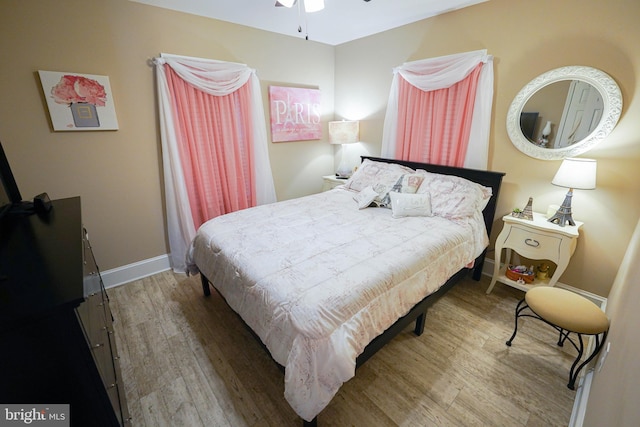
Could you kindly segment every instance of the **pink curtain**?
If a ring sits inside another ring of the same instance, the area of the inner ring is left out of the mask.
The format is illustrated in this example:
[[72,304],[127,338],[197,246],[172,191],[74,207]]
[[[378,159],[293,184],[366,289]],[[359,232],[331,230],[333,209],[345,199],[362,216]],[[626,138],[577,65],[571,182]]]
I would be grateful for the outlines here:
[[256,205],[254,166],[251,90],[249,81],[236,91],[224,96],[214,96],[197,89],[182,79],[168,64],[164,64],[172,107],[179,154],[194,225],[196,229],[207,220],[220,215]]
[[396,158],[401,159],[460,167],[464,166],[470,134],[479,77],[483,63],[479,63],[466,78],[447,88],[428,91],[424,91],[412,85],[400,76],[399,83]]

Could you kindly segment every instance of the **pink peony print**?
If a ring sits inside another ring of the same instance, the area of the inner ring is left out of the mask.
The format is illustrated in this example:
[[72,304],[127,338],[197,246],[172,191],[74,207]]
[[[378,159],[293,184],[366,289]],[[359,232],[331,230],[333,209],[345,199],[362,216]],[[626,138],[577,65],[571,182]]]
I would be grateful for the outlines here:
[[76,75],[64,75],[56,85],[51,89],[51,93],[56,103],[61,104],[67,104],[85,102],[97,106],[105,106],[106,98],[106,92],[103,86],[95,80]]

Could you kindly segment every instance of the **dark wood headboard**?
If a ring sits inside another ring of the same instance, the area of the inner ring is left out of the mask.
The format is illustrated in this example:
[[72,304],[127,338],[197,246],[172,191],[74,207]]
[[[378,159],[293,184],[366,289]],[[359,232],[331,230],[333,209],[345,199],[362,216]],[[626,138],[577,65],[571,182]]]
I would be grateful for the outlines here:
[[[416,162],[367,156],[360,156],[363,162],[365,158],[373,161],[400,164],[415,169],[421,169],[429,172],[441,174],[458,176],[492,189],[492,196],[483,212],[484,220],[488,235],[490,236],[495,214],[502,180],[505,173],[499,172],[478,170]],[[480,276],[485,253],[483,252],[474,270],[474,279],[478,280]]]

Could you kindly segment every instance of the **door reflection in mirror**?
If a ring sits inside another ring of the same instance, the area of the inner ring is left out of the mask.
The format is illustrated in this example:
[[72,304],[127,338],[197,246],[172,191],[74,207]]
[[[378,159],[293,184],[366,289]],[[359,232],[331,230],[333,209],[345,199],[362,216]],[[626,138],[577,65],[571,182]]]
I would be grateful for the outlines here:
[[[595,130],[601,119],[604,106],[601,94],[595,87],[586,82],[575,80],[567,80],[553,83],[544,87],[535,93],[527,102],[521,114],[521,129],[526,138],[532,143],[545,148],[561,148],[569,146],[582,140]],[[543,135],[543,128],[547,122],[551,122],[551,132],[545,139]]]

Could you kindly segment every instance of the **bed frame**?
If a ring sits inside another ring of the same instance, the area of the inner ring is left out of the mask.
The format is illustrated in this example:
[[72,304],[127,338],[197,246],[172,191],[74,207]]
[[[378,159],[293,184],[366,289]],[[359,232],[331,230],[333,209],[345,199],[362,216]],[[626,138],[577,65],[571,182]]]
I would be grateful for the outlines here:
[[[429,295],[419,302],[403,317],[399,319],[385,331],[370,342],[356,360],[356,368],[362,365],[386,344],[403,331],[405,327],[415,321],[414,333],[419,336],[423,333],[428,308],[458,283],[466,274],[469,269],[463,268],[456,273],[442,286],[435,292]],[[496,210],[498,197],[502,180],[505,173],[461,168],[407,161],[365,156],[361,156],[362,162],[366,159],[379,162],[394,163],[434,173],[459,176],[492,189],[492,195],[483,212],[484,220],[488,235],[490,235]],[[479,280],[481,276],[486,250],[475,260],[472,274],[473,280]],[[210,281],[201,273],[201,279],[204,295],[210,296]],[[303,420],[303,427],[317,426],[317,417],[310,421]]]

